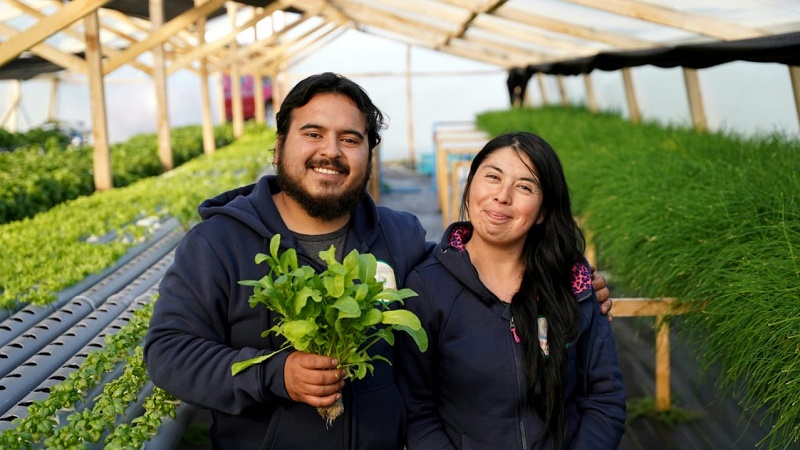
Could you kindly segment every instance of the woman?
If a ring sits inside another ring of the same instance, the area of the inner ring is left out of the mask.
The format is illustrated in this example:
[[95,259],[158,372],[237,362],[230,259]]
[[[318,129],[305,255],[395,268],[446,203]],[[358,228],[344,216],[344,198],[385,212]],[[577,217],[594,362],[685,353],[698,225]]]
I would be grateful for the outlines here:
[[450,225],[434,253],[413,271],[405,284],[420,296],[406,300],[406,307],[418,315],[429,336],[429,349],[422,354],[409,342],[402,343],[396,363],[400,385],[408,413],[408,449],[616,449],[624,432],[625,390],[609,323],[599,311],[591,285],[589,266],[583,256],[585,241],[572,215],[567,185],[558,156],[544,140],[529,132],[503,134],[489,141],[472,162],[462,200],[461,218],[470,220]]

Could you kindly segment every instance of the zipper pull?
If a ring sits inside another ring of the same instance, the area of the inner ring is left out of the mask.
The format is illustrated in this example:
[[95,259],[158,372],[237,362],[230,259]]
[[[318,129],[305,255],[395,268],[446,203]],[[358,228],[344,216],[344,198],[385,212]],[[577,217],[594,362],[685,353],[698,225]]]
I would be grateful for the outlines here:
[[515,325],[513,315],[510,320],[510,330],[513,336],[516,343],[520,343],[520,339],[516,331],[516,327]]

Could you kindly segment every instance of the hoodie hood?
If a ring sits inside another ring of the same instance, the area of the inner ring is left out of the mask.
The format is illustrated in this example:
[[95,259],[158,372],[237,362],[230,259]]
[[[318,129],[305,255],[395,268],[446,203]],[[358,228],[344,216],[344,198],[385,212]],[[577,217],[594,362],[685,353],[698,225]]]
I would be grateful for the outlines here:
[[[223,193],[215,197],[203,201],[198,208],[198,213],[204,222],[217,215],[223,215],[235,219],[248,227],[261,237],[268,240],[276,234],[281,234],[282,247],[294,248],[298,246],[293,234],[286,226],[273,200],[273,195],[281,191],[275,175],[266,175],[253,184],[237,188]],[[350,231],[356,237],[357,241],[354,245],[361,252],[367,251],[376,239],[379,219],[376,205],[368,195],[358,206],[358,211],[351,216]]]
[[[465,244],[469,241],[474,228],[470,222],[455,222],[448,227],[436,249],[434,254],[444,267],[468,289],[472,291],[483,301],[488,304],[498,300],[496,296],[487,289],[480,280],[478,274],[470,260],[469,254],[466,250]],[[571,289],[578,302],[585,300],[590,297],[593,292],[591,285],[591,273],[588,261],[583,260],[576,262],[572,269],[571,280]]]
[[497,304],[499,300],[480,280],[478,273],[471,262],[469,254],[464,246],[471,236],[473,229],[472,224],[468,222],[455,222],[446,229],[434,253],[435,257],[450,274],[455,278],[467,289],[471,291],[486,304]]

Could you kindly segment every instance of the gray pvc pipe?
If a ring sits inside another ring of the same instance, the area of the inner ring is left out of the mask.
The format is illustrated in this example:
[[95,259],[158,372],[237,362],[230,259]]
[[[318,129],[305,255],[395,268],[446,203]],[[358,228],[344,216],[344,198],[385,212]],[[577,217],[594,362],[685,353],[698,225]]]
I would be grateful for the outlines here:
[[[151,301],[157,289],[153,288],[149,291],[136,298],[132,304],[100,333],[57,370],[24,397],[12,408],[0,417],[0,431],[14,427],[13,420],[28,416],[28,408],[34,401],[46,399],[49,395],[52,387],[67,379],[70,373],[78,370],[90,352],[100,350],[105,346],[105,338],[116,333],[129,323],[135,311]],[[124,362],[120,362],[115,369],[104,375],[98,385],[87,393],[85,402],[75,406],[79,412],[88,405],[94,405],[93,399],[102,391],[104,384],[118,377],[124,369]]]
[[32,305],[26,305],[11,315],[6,311],[0,315],[0,347],[7,345],[14,339],[33,327],[75,297],[86,297],[98,300],[107,298],[129,283],[156,261],[173,249],[184,235],[183,230],[177,227],[177,221],[172,219],[161,226],[149,241],[132,248],[111,267],[98,274],[91,275],[75,285],[58,293],[56,300],[47,305],[40,306]]
[[199,410],[199,407],[182,402],[177,407],[175,419],[168,417],[163,419],[156,435],[143,445],[143,448],[147,450],[171,450],[175,449],[193,420]]
[[[71,333],[71,329],[84,317],[106,301],[105,292],[93,288],[84,295],[75,297],[60,309],[12,341],[0,350],[0,376],[7,376],[11,371],[59,336]],[[114,288],[115,293],[111,297],[125,298],[131,300],[159,281],[173,260],[174,256],[171,252],[154,263],[149,258],[138,260],[140,264],[147,264],[143,273],[137,278],[130,280],[129,273],[119,276],[117,280],[124,278],[128,282],[126,287]]]
[[[9,364],[12,370],[0,380],[0,414],[4,413],[61,366],[66,361],[96,336],[134,301],[132,297],[120,293],[113,296],[98,309],[64,333],[59,333],[52,339],[36,343],[42,350],[36,349],[37,354],[22,362],[23,350],[29,352],[31,348],[21,349],[16,352],[6,352]],[[152,267],[141,277],[150,279],[146,286],[142,282],[135,290],[140,296],[148,288],[156,284],[171,263],[171,254],[159,263]],[[38,336],[27,333],[23,338],[33,340]],[[90,307],[85,303],[78,306],[84,308]],[[33,342],[28,342],[29,347],[34,347]]]

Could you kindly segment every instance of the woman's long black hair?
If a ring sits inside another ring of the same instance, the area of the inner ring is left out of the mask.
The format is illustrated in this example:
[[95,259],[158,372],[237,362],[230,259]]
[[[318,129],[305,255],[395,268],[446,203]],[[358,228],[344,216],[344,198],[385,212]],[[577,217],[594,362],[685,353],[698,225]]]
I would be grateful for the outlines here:
[[[526,373],[529,385],[529,403],[546,423],[557,449],[563,448],[567,428],[563,384],[566,372],[568,342],[578,335],[579,311],[571,287],[571,275],[574,264],[581,260],[585,247],[585,239],[572,214],[567,182],[559,159],[552,147],[539,136],[526,132],[514,132],[500,135],[488,142],[472,161],[462,200],[461,217],[467,219],[468,211],[467,201],[473,176],[484,160],[496,150],[512,147],[538,181],[543,200],[544,220],[528,231],[523,254],[526,266],[519,291],[512,298],[511,311],[523,347]],[[544,355],[539,345],[537,319],[540,315],[547,319],[549,356]]]

